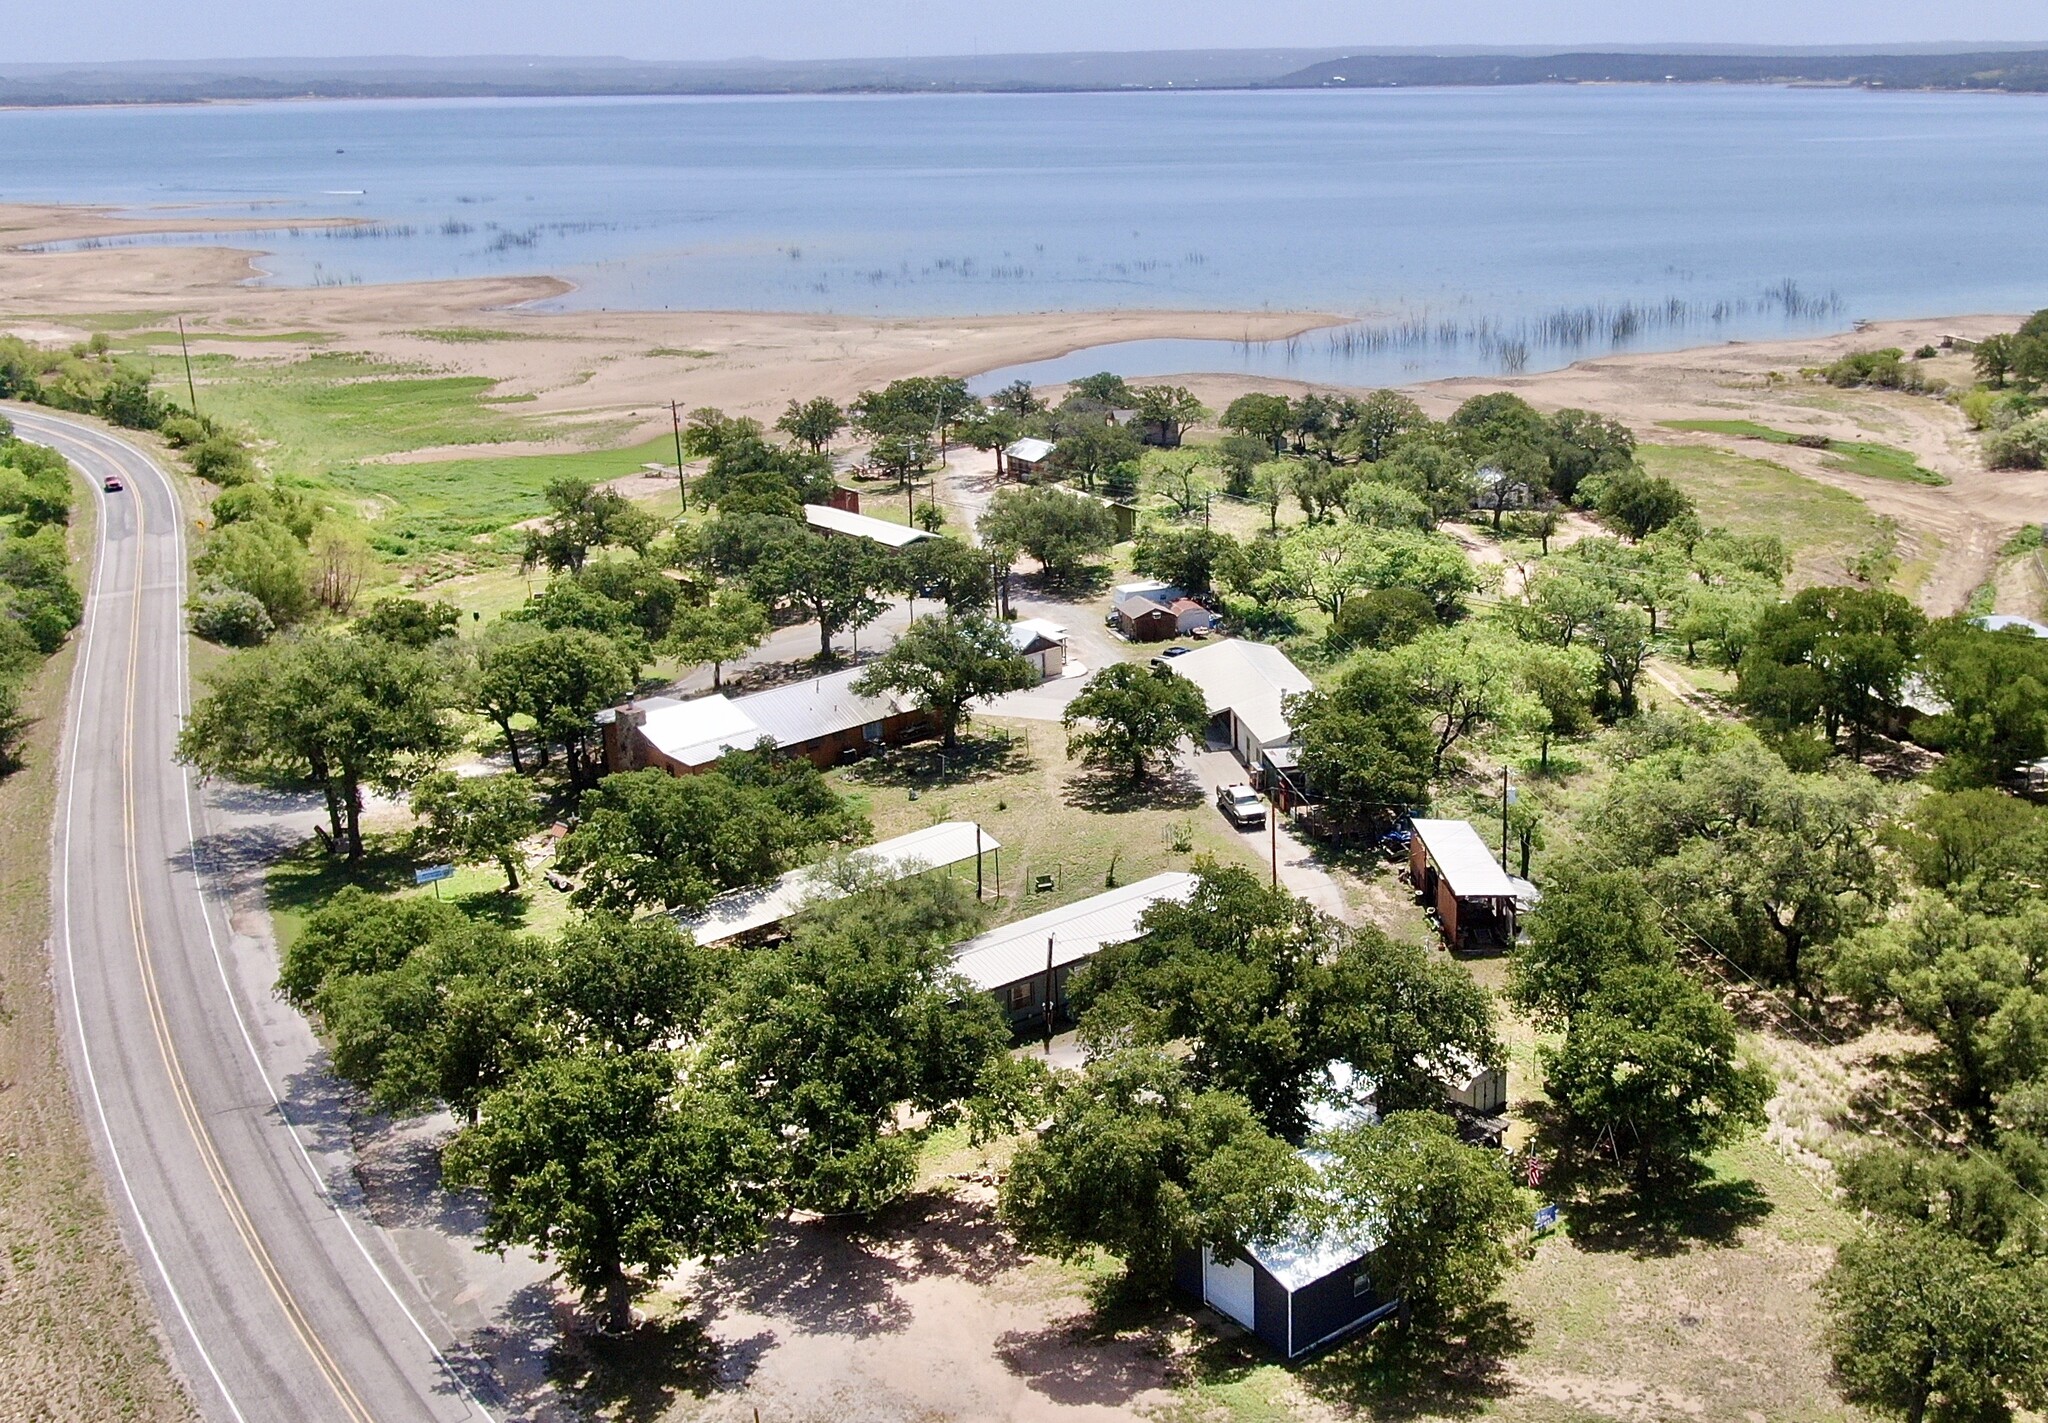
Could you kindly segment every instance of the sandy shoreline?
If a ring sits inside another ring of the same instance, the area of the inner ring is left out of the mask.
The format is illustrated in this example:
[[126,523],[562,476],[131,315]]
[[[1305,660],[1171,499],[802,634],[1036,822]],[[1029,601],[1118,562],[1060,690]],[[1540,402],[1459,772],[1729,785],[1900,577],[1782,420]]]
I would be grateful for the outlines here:
[[[123,247],[29,253],[27,244],[164,231],[255,233],[276,221],[181,217],[175,210],[135,220],[102,208],[0,204],[0,330],[44,341],[78,340],[96,317],[140,313],[165,327],[182,316],[197,350],[265,360],[339,351],[497,382],[497,394],[561,430],[559,444],[525,442],[523,451],[584,445],[596,429],[648,438],[669,430],[669,401],[773,419],[790,399],[822,394],[842,400],[901,376],[972,373],[1119,341],[1165,338],[1277,340],[1349,319],[1320,312],[1124,311],[941,317],[873,317],[771,312],[534,311],[531,305],[573,289],[556,277],[534,276],[319,288],[253,286],[259,252],[235,246]],[[1931,611],[1950,612],[1997,569],[1997,549],[2022,522],[2048,521],[2048,476],[1987,473],[1960,413],[1940,401],[1885,392],[1838,392],[1786,377],[1857,348],[1938,344],[1945,335],[1976,337],[2016,326],[2016,313],[1882,321],[1851,332],[1598,357],[1542,374],[1459,378],[1410,387],[1436,415],[1477,391],[1513,389],[1541,408],[1586,407],[1625,421],[1646,441],[1709,444],[1754,455],[1754,444],[1662,429],[1663,420],[1734,418],[1901,446],[1953,482],[1941,488],[1884,482],[1830,470],[1818,452],[1771,446],[1771,458],[1858,496],[1876,513],[1899,521],[1908,556],[1928,564],[1916,594]],[[1181,378],[1216,409],[1247,388],[1299,391],[1303,382],[1193,372]],[[1950,378],[1968,378],[1958,359]]]

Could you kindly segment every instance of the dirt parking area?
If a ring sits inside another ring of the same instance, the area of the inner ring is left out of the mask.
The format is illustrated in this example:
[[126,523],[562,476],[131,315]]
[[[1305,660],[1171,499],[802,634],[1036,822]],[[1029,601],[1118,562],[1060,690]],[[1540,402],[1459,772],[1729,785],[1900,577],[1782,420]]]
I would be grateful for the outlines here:
[[763,1249],[731,1263],[692,1272],[676,1282],[718,1347],[729,1390],[677,1401],[667,1418],[771,1421],[778,1423],[900,1423],[904,1420],[1009,1420],[1019,1423],[1109,1423],[1170,1403],[1176,1378],[1168,1347],[1143,1334],[1105,1338],[1095,1333],[1080,1275],[1022,1254],[994,1220],[992,1190],[964,1185],[958,1193],[936,1192],[907,1200],[864,1235],[834,1221],[803,1221],[786,1226]]

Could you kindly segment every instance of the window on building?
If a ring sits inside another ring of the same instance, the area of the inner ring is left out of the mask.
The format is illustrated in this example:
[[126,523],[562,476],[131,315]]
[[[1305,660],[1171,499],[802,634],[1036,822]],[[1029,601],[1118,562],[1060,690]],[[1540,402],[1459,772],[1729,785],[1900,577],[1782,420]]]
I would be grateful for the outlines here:
[[880,742],[883,738],[884,723],[877,721],[866,724],[863,729],[863,734],[866,741],[871,742]]
[[1030,982],[1011,984],[1008,991],[1009,1006],[1013,1011],[1031,1007],[1035,1000],[1035,985]]
[[1369,1272],[1361,1272],[1353,1276],[1352,1285],[1354,1298],[1364,1298],[1372,1293],[1372,1279]]

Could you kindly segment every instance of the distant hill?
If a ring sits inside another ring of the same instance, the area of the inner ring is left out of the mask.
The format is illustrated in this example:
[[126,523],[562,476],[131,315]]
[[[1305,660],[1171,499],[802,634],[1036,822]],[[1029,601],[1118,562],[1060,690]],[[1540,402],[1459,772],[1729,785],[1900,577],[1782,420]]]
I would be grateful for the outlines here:
[[1267,87],[1509,86],[1554,83],[1656,83],[1827,84],[1879,88],[2048,92],[2048,49],[1943,53],[1823,54],[1808,52],[1771,54],[1669,52],[1665,53],[1594,52],[1539,55],[1413,55],[1363,54],[1322,61],[1268,82]]
[[550,57],[274,59],[104,64],[0,64],[0,106],[229,101],[300,98],[517,97],[830,93],[1004,92],[1520,85],[1554,83],[1802,83],[1909,89],[2048,91],[2048,45],[1970,47],[1903,46],[1881,52],[1672,47],[1645,53],[1589,49],[1581,52],[1292,49],[1043,54],[809,61],[652,62],[627,59]]

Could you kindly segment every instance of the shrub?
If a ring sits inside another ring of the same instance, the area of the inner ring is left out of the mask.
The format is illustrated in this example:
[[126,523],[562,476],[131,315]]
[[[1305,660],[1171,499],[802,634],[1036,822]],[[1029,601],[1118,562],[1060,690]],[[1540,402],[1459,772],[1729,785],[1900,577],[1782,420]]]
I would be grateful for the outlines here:
[[225,433],[213,433],[189,450],[188,459],[194,476],[225,488],[245,483],[254,478],[255,470],[247,451],[239,440]]
[[1865,386],[1887,389],[1920,390],[1924,384],[1920,373],[1904,364],[1904,352],[1897,347],[1851,353],[1823,368],[1820,375],[1830,384],[1842,388]]
[[1987,464],[1993,469],[2011,470],[2048,468],[2048,414],[2034,416],[2003,429],[1994,430],[1986,434],[1983,444]]
[[146,369],[122,364],[100,392],[97,402],[98,412],[111,422],[124,427],[145,430],[158,428],[166,416],[166,405],[151,389],[151,377]]
[[1992,424],[1994,412],[1999,406],[1998,397],[1988,390],[1979,388],[1967,391],[1960,397],[1959,407],[1972,429],[1983,430]]
[[1935,359],[1939,354],[1938,348],[1930,344],[1924,344],[1914,352],[1914,359],[1919,360]]
[[209,419],[184,413],[179,413],[167,417],[159,428],[161,434],[174,448],[188,449],[199,444],[215,432],[213,424]]
[[210,535],[194,563],[198,573],[211,581],[249,593],[261,602],[275,625],[282,627],[297,622],[313,610],[304,550],[287,527],[263,518],[225,525]]
[[239,589],[215,584],[202,589],[187,603],[191,628],[196,636],[223,646],[246,647],[263,643],[276,629],[260,598]]
[[1432,598],[1417,589],[1396,587],[1376,590],[1351,597],[1342,604],[1332,625],[1331,636],[1339,645],[1384,649],[1407,644],[1439,623]]

